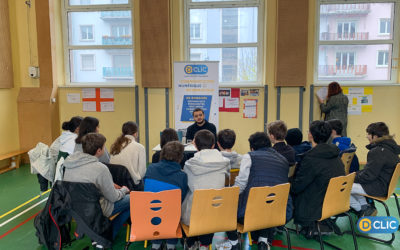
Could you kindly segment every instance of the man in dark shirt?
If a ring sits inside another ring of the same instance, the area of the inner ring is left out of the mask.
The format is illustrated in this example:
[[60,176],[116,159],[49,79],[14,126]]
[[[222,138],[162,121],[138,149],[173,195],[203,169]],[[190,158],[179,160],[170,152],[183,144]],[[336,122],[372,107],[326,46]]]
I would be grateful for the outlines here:
[[215,141],[217,141],[216,138],[216,129],[215,125],[211,123],[204,119],[204,111],[200,108],[195,108],[193,112],[193,116],[195,123],[191,125],[187,128],[186,137],[187,140],[193,140],[195,134],[199,131],[204,129],[208,130],[213,133],[215,137]]

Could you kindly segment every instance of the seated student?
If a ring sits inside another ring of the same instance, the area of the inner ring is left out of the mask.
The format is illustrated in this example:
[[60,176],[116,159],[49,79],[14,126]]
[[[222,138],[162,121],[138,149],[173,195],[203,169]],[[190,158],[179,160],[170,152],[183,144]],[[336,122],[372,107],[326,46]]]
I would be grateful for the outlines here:
[[232,149],[235,143],[236,137],[236,135],[234,131],[230,129],[225,129],[220,131],[219,131],[217,135],[217,144],[219,148],[222,155],[230,160],[230,168],[233,169],[239,169],[242,157],[241,155],[234,151]]
[[[63,131],[61,135],[54,141],[50,147],[50,151],[56,164],[61,157],[65,159],[66,157],[74,152],[75,142],[79,128],[79,126],[83,118],[79,116],[75,116],[68,121],[63,122],[62,127]],[[46,191],[48,188],[48,180],[41,175],[42,174],[37,174],[38,180],[40,185],[40,189],[41,193]]]
[[[343,126],[341,121],[337,119],[333,119],[328,121],[327,122],[331,125],[332,129],[332,133],[331,135],[332,143],[336,145],[337,145],[341,152],[341,154],[352,148],[354,150],[355,150],[355,146],[351,143],[351,138],[342,136]],[[354,155],[353,160],[352,160],[349,172],[351,173],[359,170],[359,163],[357,155]]]
[[[162,131],[160,139],[160,144],[161,150],[168,142],[173,141],[179,141],[179,140],[177,132],[173,129],[171,128],[167,128]],[[152,157],[152,163],[156,163],[160,161],[160,159],[161,151],[158,151],[154,153]],[[182,170],[183,168],[185,163],[188,158],[188,153],[187,155],[184,151],[183,156],[183,157],[180,163]]]
[[[91,117],[85,117],[82,121],[79,127],[78,134],[77,138],[75,140],[76,144],[75,145],[74,152],[78,151],[82,152],[82,139],[84,135],[94,132],[99,133],[99,121],[97,118]],[[105,163],[109,163],[110,159],[110,156],[107,150],[107,148],[104,148],[104,153],[99,159],[99,161]]]
[[377,212],[374,206],[367,203],[366,198],[359,194],[367,194],[373,196],[386,197],[391,179],[396,166],[400,161],[398,154],[400,154],[400,146],[393,140],[393,136],[389,136],[389,130],[386,124],[382,122],[370,123],[366,130],[367,134],[367,138],[370,144],[366,146],[369,151],[367,157],[367,162],[363,170],[357,171],[351,193],[350,204],[351,208],[358,212],[358,216],[375,216]]
[[99,158],[104,154],[106,137],[98,133],[88,133],[81,139],[83,152],[78,151],[69,156],[64,162],[65,170],[63,180],[71,182],[93,183],[98,189],[103,196],[100,200],[100,203],[104,216],[109,217],[118,213],[120,214],[112,221],[113,233],[113,239],[115,237],[125,221],[130,217],[130,207],[129,190],[126,186],[120,187],[114,185],[112,177],[107,166],[99,162]]
[[[183,159],[184,146],[178,141],[171,141],[164,145],[161,151],[161,161],[149,165],[144,179],[144,191],[155,192],[159,192],[164,190],[181,189],[182,201],[185,197],[188,189],[187,182],[187,175],[182,171],[179,163]],[[178,243],[178,239],[166,239],[167,245],[167,250],[176,249],[176,244]],[[152,250],[161,249],[162,240],[152,240]]]
[[[240,191],[238,213],[238,221],[243,223],[244,216],[249,192],[252,187],[273,186],[280,184],[287,183],[288,179],[289,165],[286,158],[276,151],[271,148],[271,142],[267,135],[263,132],[256,132],[250,136],[249,141],[251,151],[243,156],[239,174],[235,180],[235,186],[240,186]],[[252,239],[257,240],[258,242],[258,249],[269,249],[272,243],[275,229],[273,228],[255,231],[251,233]],[[227,233],[228,237],[233,249],[239,249],[238,238],[236,231],[232,231]],[[293,207],[291,198],[289,194],[287,206],[286,216],[287,221],[291,220]]]
[[306,141],[302,142],[303,136],[303,135],[300,129],[296,128],[293,128],[289,129],[285,138],[286,141],[288,145],[289,145],[294,149],[295,153],[295,157],[296,163],[300,163],[301,159],[302,159],[301,156],[312,148],[310,142]]
[[136,185],[141,186],[142,179],[146,172],[146,152],[144,147],[136,141],[138,133],[138,128],[135,122],[129,121],[124,123],[122,127],[122,133],[111,146],[111,152],[110,164],[117,164],[125,166],[128,170],[135,184]]
[[281,154],[288,160],[289,164],[289,166],[293,166],[296,162],[295,157],[295,152],[293,148],[285,143],[284,139],[285,139],[287,132],[287,128],[286,124],[282,121],[281,120],[277,120],[277,121],[272,122],[267,125],[268,134],[271,141],[274,145],[273,144],[273,149],[274,149]]
[[[194,144],[198,151],[194,155],[194,157],[186,161],[184,171],[187,175],[188,179],[188,184],[189,190],[182,205],[182,215],[181,219],[184,224],[190,225],[191,205],[192,207],[193,194],[196,189],[219,189],[224,187],[225,183],[225,177],[229,175],[229,159],[225,158],[217,149],[214,149],[215,143],[215,137],[209,130],[200,130],[195,135],[194,140]],[[208,234],[206,235],[202,235],[198,237],[191,237],[187,238],[187,244],[189,248],[196,248],[195,242],[198,238],[200,242],[200,250],[207,249],[212,242],[213,234]]]
[[[322,206],[324,198],[329,182],[331,178],[344,175],[344,166],[339,156],[340,151],[335,145],[327,143],[332,131],[331,127],[327,122],[321,121],[313,121],[310,126],[308,136],[313,148],[306,153],[296,174],[292,186],[292,190],[294,201],[294,223],[302,225],[302,232],[304,232],[307,238],[313,237],[314,232],[314,222],[320,218],[322,213]],[[333,232],[322,223],[321,228],[321,232]]]

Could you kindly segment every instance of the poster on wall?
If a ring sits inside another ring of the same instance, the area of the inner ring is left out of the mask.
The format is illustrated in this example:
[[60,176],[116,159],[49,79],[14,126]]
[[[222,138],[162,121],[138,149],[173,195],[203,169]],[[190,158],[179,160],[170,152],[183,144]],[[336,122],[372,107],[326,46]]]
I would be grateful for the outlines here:
[[105,88],[83,88],[82,91],[82,103],[83,111],[86,112],[113,112],[114,110],[114,91],[113,89]]
[[243,118],[257,118],[257,104],[258,100],[256,99],[244,99],[243,106]]
[[372,97],[373,91],[372,87],[359,88],[351,87],[343,87],[343,93],[349,98],[348,113],[350,115],[360,115],[363,113],[368,112],[372,112]]
[[219,91],[219,111],[222,112],[239,112],[240,104],[240,88],[220,88]]
[[205,119],[214,124],[218,130],[219,92],[219,62],[174,62],[174,89],[175,125],[175,129],[185,129],[194,122],[192,113],[195,108],[200,108],[204,110],[205,115]]

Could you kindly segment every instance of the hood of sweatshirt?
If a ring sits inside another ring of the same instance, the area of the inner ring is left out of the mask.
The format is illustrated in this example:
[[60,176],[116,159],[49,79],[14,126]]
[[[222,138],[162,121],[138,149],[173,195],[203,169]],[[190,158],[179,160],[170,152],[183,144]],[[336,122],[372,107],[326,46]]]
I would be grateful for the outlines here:
[[76,138],[77,136],[78,135],[69,131],[63,131],[61,135],[60,136],[60,141],[61,145],[62,145],[72,140],[73,142]]
[[318,144],[304,155],[308,157],[327,159],[330,159],[338,157],[340,152],[339,148],[335,145],[333,144],[321,143],[319,144]]
[[99,161],[97,157],[78,151],[67,157],[63,164],[65,167],[66,168],[70,169],[74,168],[78,168],[85,165],[98,162]]
[[204,149],[194,154],[194,157],[185,162],[185,166],[184,168],[191,171],[193,175],[201,175],[213,172],[218,172],[224,170],[228,171],[229,169],[230,160],[223,156],[218,150],[214,149]]
[[240,163],[242,156],[237,153],[238,152],[233,151],[231,152],[221,151],[221,154],[225,157],[229,159],[231,168],[232,167],[236,167],[234,166],[239,165],[240,167]]
[[339,147],[340,150],[343,150],[349,148],[351,145],[351,139],[348,137],[337,137],[332,140],[332,143]]

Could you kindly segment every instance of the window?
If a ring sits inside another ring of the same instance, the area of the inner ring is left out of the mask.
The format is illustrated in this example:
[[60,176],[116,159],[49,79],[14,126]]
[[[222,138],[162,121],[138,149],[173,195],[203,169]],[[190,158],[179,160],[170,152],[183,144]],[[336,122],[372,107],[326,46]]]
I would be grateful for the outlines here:
[[220,83],[225,86],[230,85],[252,85],[256,86],[261,84],[261,74],[263,54],[263,38],[264,0],[185,0],[185,42],[187,59],[193,61],[219,61],[220,72]]
[[91,71],[96,70],[95,65],[95,55],[93,54],[81,54],[81,70],[84,71]]
[[382,34],[390,34],[391,29],[390,25],[391,25],[390,19],[385,18],[381,18],[380,21],[379,33]]
[[388,66],[388,62],[389,52],[387,51],[378,51],[378,53],[377,66],[386,67]]
[[[114,86],[118,85],[131,86],[135,84],[134,69],[134,46],[132,36],[134,34],[132,22],[133,5],[131,0],[92,0],[88,1],[74,0],[64,0],[63,9],[63,16],[64,40],[66,81],[67,85],[80,86],[90,86],[94,85],[107,86]],[[118,57],[119,54],[124,57]]]
[[353,0],[344,1],[340,0],[319,0],[317,7],[317,30],[315,52],[315,73],[314,78],[316,83],[328,83],[332,81],[338,81],[341,83],[362,84],[393,83],[396,81],[397,71],[396,67],[391,67],[391,59],[393,54],[397,55],[399,42],[395,33],[397,29],[390,26],[395,23],[395,10],[400,2],[399,0],[388,1],[374,0],[357,1]]
[[93,31],[93,25],[80,25],[81,41],[90,41],[94,40]]

